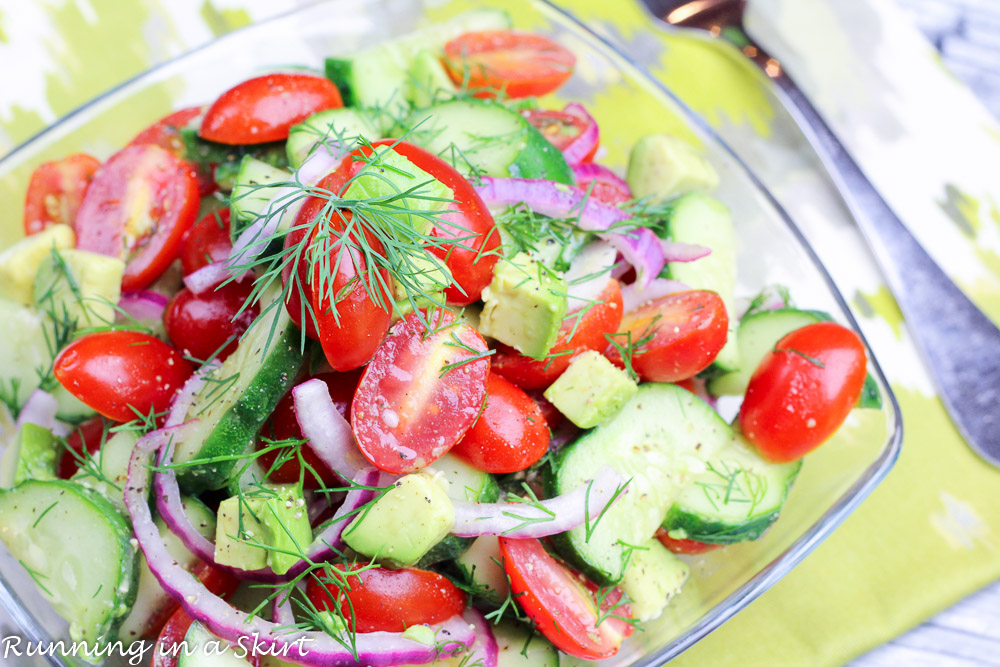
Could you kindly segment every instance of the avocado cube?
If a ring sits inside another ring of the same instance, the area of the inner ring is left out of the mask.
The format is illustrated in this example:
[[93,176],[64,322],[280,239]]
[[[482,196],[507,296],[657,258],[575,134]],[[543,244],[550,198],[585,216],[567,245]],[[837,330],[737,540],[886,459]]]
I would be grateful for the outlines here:
[[718,185],[718,175],[710,163],[690,144],[679,138],[663,134],[645,136],[636,143],[631,152],[627,169],[626,180],[635,198],[651,197],[655,202],[693,191],[710,191]]
[[71,248],[75,245],[75,233],[69,225],[55,224],[36,234],[28,236],[0,253],[0,297],[25,305],[32,305],[33,285],[38,268],[51,254],[53,249],[60,251]]
[[679,593],[689,574],[689,566],[666,548],[657,539],[650,539],[643,548],[634,550],[621,582],[623,591],[629,599],[632,617],[640,621],[647,621],[659,617],[671,598]]
[[413,214],[408,211],[432,212],[445,210],[454,196],[453,191],[441,182],[386,145],[375,149],[379,159],[373,159],[361,174],[355,178],[344,194],[344,199],[357,200],[391,197],[412,190],[414,195],[386,202],[382,207],[400,223],[408,226],[421,236],[431,232],[432,222],[428,217]]
[[348,526],[343,535],[345,543],[359,553],[397,567],[406,567],[414,564],[447,535],[454,524],[454,507],[443,486],[427,473],[417,473],[403,476],[369,508],[367,512],[363,512]]
[[121,259],[83,250],[65,249],[50,254],[38,267],[33,283],[33,298],[36,308],[43,312],[51,312],[58,318],[75,318],[79,327],[108,325],[114,323],[116,316],[116,307],[121,295],[121,283],[126,263]]
[[565,280],[542,265],[527,254],[522,252],[507,260],[497,262],[492,281],[483,292],[484,307],[481,314],[480,329],[482,333],[516,349],[527,356],[538,359],[545,357],[558,338],[559,330],[568,311],[567,293]]
[[[220,504],[217,523],[215,556],[216,562],[246,570],[254,570],[268,566],[277,574],[285,574],[300,558],[312,541],[312,534],[301,486],[297,485],[266,485],[260,495],[244,497],[242,504],[239,497],[229,498]],[[242,513],[242,533],[239,521]]]
[[59,449],[56,438],[49,429],[30,423],[25,423],[19,428],[15,445],[10,453],[17,457],[12,486],[29,479],[44,480],[56,479],[56,473],[57,453]]
[[622,370],[618,368],[597,351],[587,351],[576,356],[564,372],[544,393],[545,398],[579,428],[593,428],[617,412],[637,391],[637,384]]

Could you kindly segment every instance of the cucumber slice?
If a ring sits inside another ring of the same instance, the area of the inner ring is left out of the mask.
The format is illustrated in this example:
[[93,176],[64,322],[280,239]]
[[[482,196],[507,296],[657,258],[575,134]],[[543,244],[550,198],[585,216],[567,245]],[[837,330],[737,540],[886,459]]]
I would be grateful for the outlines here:
[[175,456],[176,462],[192,464],[179,469],[178,480],[184,491],[192,493],[225,487],[238,463],[235,459],[213,461],[213,457],[235,457],[252,449],[259,430],[293,382],[304,361],[300,346],[300,331],[290,320],[282,304],[262,299],[262,312],[241,339],[236,350],[209,376],[209,380],[188,411],[187,420],[194,420],[180,437]]
[[723,299],[729,319],[729,330],[726,344],[708,370],[710,374],[733,372],[740,368],[739,349],[737,345],[737,320],[733,302],[736,280],[736,238],[730,213],[726,206],[706,195],[693,193],[678,198],[668,221],[668,237],[679,242],[708,246],[713,252],[706,257],[692,262],[671,262],[666,270],[669,277],[693,288],[715,291]]
[[43,481],[29,480],[12,489],[0,492],[0,537],[15,558],[19,560],[39,586],[41,593],[70,625],[70,636],[75,641],[87,642],[92,648],[111,640],[135,599],[138,558],[137,549],[130,544],[132,533],[126,520],[111,503],[98,494],[73,483],[59,480]]
[[233,646],[213,635],[200,622],[195,621],[190,626],[184,638],[185,650],[179,653],[176,667],[245,667],[252,664],[246,658],[247,649],[239,646]]
[[491,626],[498,648],[497,667],[559,667],[560,661],[560,653],[552,644],[542,637],[522,626],[511,622],[503,622]]
[[[128,646],[133,642],[145,639],[153,639],[165,619],[177,606],[175,601],[167,594],[149,569],[144,556],[140,553],[139,573],[136,599],[129,613],[118,630],[118,638]],[[181,541],[165,524],[161,518],[156,517],[155,522],[168,552],[175,561],[189,571],[196,567],[201,561],[188,550]],[[214,538],[216,517],[210,509],[195,498],[182,498],[185,512],[200,534],[209,539]]]
[[267,215],[281,215],[280,207],[284,202],[276,202],[272,205],[272,199],[279,195],[279,187],[261,187],[282,183],[287,183],[293,180],[293,175],[287,170],[276,168],[249,155],[242,159],[230,197],[231,231],[234,238],[258,218]]
[[464,173],[481,172],[488,176],[544,179],[572,185],[576,181],[561,152],[520,114],[496,103],[474,100],[455,100],[415,112],[404,125],[411,130],[408,139],[437,154]]
[[770,525],[777,519],[788,493],[802,465],[801,459],[790,463],[778,464],[766,461],[737,433],[730,445],[707,460],[705,472],[697,475],[675,500],[663,522],[663,527],[676,539],[688,539],[715,544],[729,544],[759,539]]
[[184,148],[184,157],[189,161],[194,162],[205,169],[214,169],[214,178],[220,189],[227,192],[231,190],[240,163],[244,156],[250,155],[274,167],[283,169],[289,166],[288,159],[283,141],[251,145],[229,145],[206,141],[198,136],[198,126],[192,125],[179,130],[179,136]]
[[689,566],[654,538],[648,541],[632,553],[630,564],[621,583],[622,590],[629,599],[632,618],[642,621],[648,621],[658,617],[672,598],[679,593],[690,573]]
[[701,462],[729,444],[732,439],[732,428],[706,403],[692,394],[672,384],[649,383],[641,386],[636,394],[615,416],[562,449],[554,457],[545,479],[549,497],[569,492],[585,484],[603,467],[611,466],[631,481],[628,492],[606,511],[600,519],[591,519],[589,540],[586,525],[555,536],[551,539],[561,554],[598,584],[608,585],[621,579],[626,552],[622,544],[641,545],[654,536],[672,502],[693,474],[704,468]]
[[[459,501],[495,503],[499,498],[500,490],[493,476],[469,465],[454,455],[446,454],[432,464],[431,469],[436,475],[440,475],[439,479],[446,482],[446,493],[450,499]],[[472,544],[475,539],[448,535],[432,548],[421,558],[416,567],[425,568],[441,562],[455,559],[465,552]]]
[[470,547],[456,558],[455,562],[459,573],[464,582],[477,591],[476,596],[494,605],[500,605],[509,593],[509,585],[504,571],[500,564],[501,560],[498,537],[493,535],[485,535],[474,539]]
[[341,108],[322,111],[311,116],[302,122],[291,127],[286,146],[290,166],[297,168],[316,150],[332,150],[334,155],[345,154],[351,148],[339,146],[343,142],[352,147],[358,137],[374,139],[379,133],[374,122],[368,114],[358,109],[350,108]]
[[124,515],[126,512],[123,491],[127,482],[128,468],[132,451],[137,441],[136,435],[131,432],[123,431],[108,437],[97,453],[92,456],[88,463],[74,474],[72,481],[99,493],[113,503]]

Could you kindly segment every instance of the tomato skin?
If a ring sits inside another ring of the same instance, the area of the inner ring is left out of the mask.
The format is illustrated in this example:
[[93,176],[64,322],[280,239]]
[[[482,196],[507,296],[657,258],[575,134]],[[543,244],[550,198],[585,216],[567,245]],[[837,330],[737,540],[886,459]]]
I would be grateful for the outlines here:
[[603,202],[616,206],[632,200],[632,193],[622,181],[611,171],[600,165],[593,165],[594,169],[589,169],[587,175],[591,178],[577,178],[577,187],[585,192],[589,192],[591,197]]
[[25,234],[30,235],[40,232],[52,224],[67,224],[75,227],[76,218],[86,192],[100,165],[98,160],[87,154],[80,153],[68,156],[60,160],[43,163],[37,167],[31,176],[26,194],[23,223]]
[[201,124],[200,135],[204,139],[230,145],[264,143],[288,139],[290,127],[317,112],[328,109],[341,108],[343,104],[340,93],[336,86],[324,77],[299,73],[277,73],[257,77],[244,81],[223,93],[209,108]]
[[572,74],[576,59],[574,55],[564,47],[540,35],[501,30],[465,33],[445,44],[443,62],[453,82],[460,86],[468,75],[468,87],[480,90],[475,93],[480,97],[493,97],[496,91],[503,90],[511,98],[545,95],[559,88]]
[[606,334],[612,334],[618,329],[622,319],[623,308],[620,284],[615,280],[610,278],[608,284],[597,298],[598,303],[590,308],[578,323],[571,317],[563,321],[558,338],[550,352],[550,358],[541,360],[532,359],[505,345],[499,345],[491,366],[495,372],[525,390],[544,389],[553,383],[566,369],[575,355],[590,350],[603,352],[607,346]]
[[480,299],[482,291],[491,282],[495,265],[499,258],[500,237],[489,209],[467,179],[442,159],[409,142],[387,139],[374,142],[374,146],[390,145],[398,153],[451,189],[456,203],[451,205],[449,210],[439,215],[448,225],[434,227],[433,236],[443,239],[456,239],[456,243],[438,248],[430,248],[430,252],[443,261],[451,273],[454,284],[445,290],[448,303],[460,306],[468,305]]
[[127,264],[122,283],[122,290],[143,289],[156,280],[178,256],[183,235],[195,221],[199,205],[198,186],[194,173],[189,165],[159,146],[144,144],[123,148],[98,169],[79,210],[76,227],[78,248],[126,260]]
[[247,303],[253,290],[252,280],[245,280],[241,282],[231,282],[197,295],[186,288],[175,294],[165,309],[163,319],[167,336],[174,345],[188,356],[201,360],[207,360],[218,352],[215,358],[221,362],[236,349],[239,337],[247,330],[260,311],[258,303]]
[[866,376],[866,355],[863,343],[854,331],[833,322],[820,322],[803,327],[788,334],[763,358],[750,380],[739,415],[739,423],[744,434],[758,449],[765,458],[775,462],[789,462],[808,454],[834,434],[844,421],[860,396]]
[[[432,463],[457,444],[479,415],[485,399],[489,365],[486,343],[478,332],[466,323],[455,323],[455,317],[449,311],[437,310],[431,315],[425,314],[434,332],[429,332],[416,313],[411,313],[393,327],[363,374],[352,404],[351,422],[359,448],[367,459],[380,469],[395,474],[414,472]],[[457,363],[463,364],[445,372],[443,367]],[[455,338],[467,349],[459,347]]]
[[186,231],[182,239],[180,257],[183,273],[186,276],[209,264],[223,261],[229,257],[232,247],[232,243],[230,235],[230,211],[228,207],[207,214]]
[[[598,660],[616,655],[621,644],[633,631],[632,626],[619,618],[607,617],[598,625],[594,585],[549,555],[538,540],[500,537],[499,542],[504,571],[510,579],[510,586],[518,602],[533,622],[536,630],[563,652],[587,660]],[[621,592],[616,589],[606,597],[601,609],[605,611],[621,599]],[[630,612],[627,604],[614,610],[614,615],[628,617]]]
[[667,549],[676,554],[695,555],[708,552],[723,546],[718,544],[710,544],[693,540],[671,538],[666,530],[661,528],[657,530],[656,537]]
[[[289,392],[278,403],[269,421],[262,431],[262,435],[272,440],[303,440],[304,436],[298,424],[295,411],[293,394]],[[361,369],[342,373],[323,373],[312,377],[324,382],[335,406],[342,416],[349,419],[351,402],[361,376]],[[270,471],[268,477],[271,482],[279,484],[293,484],[299,481],[302,466],[296,457],[285,462],[278,468],[271,470],[280,453],[278,449],[272,449],[260,455],[258,460],[265,471]],[[318,473],[324,487],[337,487],[340,482],[336,474],[327,468],[307,443],[301,447],[301,453],[305,463]],[[303,477],[304,489],[320,489],[320,483],[308,470]],[[257,446],[258,450],[266,448],[267,443],[260,439]]]
[[[441,574],[414,568],[394,570],[374,568],[346,575],[349,590],[343,591],[335,585],[324,586],[314,578],[309,579],[306,592],[308,599],[321,611],[330,611],[339,606],[352,629],[360,633],[383,631],[400,632],[417,624],[432,624],[444,621],[465,611],[466,595]],[[357,564],[347,567],[352,571],[364,567]]]
[[[724,345],[727,337],[728,319],[722,299],[712,291],[692,290],[669,295],[640,307],[624,316],[614,342],[624,346],[630,333],[633,345],[652,335],[651,339],[636,348],[632,357],[632,367],[643,381],[675,382],[692,377],[710,365]],[[605,352],[609,359],[620,366],[623,362],[617,350],[612,346]]]
[[[581,117],[564,111],[544,109],[525,109],[520,112],[542,135],[561,151],[567,147],[589,127],[588,121]],[[597,143],[581,160],[587,162],[592,160],[598,147]]]
[[[60,479],[70,479],[80,468],[79,456],[83,455],[84,449],[89,455],[94,455],[99,451],[105,440],[104,436],[106,421],[103,417],[97,416],[83,422],[74,428],[66,439],[67,451],[64,451],[59,463],[58,475]],[[75,456],[69,450],[79,455]]]
[[452,451],[456,455],[478,469],[491,473],[510,473],[524,470],[539,460],[548,450],[550,436],[547,423],[541,409],[524,391],[495,373],[490,373],[487,382],[486,406],[478,419]]
[[149,334],[130,331],[107,331],[88,334],[72,342],[58,354],[54,362],[54,376],[67,390],[97,412],[114,421],[127,422],[137,418],[136,410],[142,416],[165,411],[176,393],[193,372],[191,365],[177,350]]
[[[204,113],[206,107],[202,106],[184,108],[174,112],[150,125],[129,142],[129,145],[153,144],[161,147],[181,159],[187,160],[186,147],[181,139],[179,130],[184,127]],[[210,195],[217,190],[217,185],[212,176],[211,170],[194,163],[190,163],[196,174],[200,196],[204,197]]]

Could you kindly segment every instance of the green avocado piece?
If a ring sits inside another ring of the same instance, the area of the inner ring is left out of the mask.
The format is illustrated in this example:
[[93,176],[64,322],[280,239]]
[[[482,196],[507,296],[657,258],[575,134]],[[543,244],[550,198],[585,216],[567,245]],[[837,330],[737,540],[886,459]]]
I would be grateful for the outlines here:
[[484,307],[481,314],[480,329],[482,333],[516,349],[527,356],[539,359],[547,355],[557,339],[562,322],[568,311],[566,283],[562,277],[546,268],[526,253],[519,253],[511,258],[497,263],[491,283],[483,292]]
[[362,173],[355,178],[344,194],[344,199],[354,200],[390,197],[412,190],[418,197],[410,196],[387,202],[384,207],[399,222],[407,225],[420,235],[429,233],[433,222],[427,217],[393,209],[401,208],[416,212],[432,212],[445,209],[454,196],[452,190],[425,171],[387,145],[375,148],[378,158],[370,161]]
[[624,593],[629,598],[632,617],[641,621],[648,621],[659,617],[670,599],[680,591],[690,572],[689,566],[666,548],[656,539],[650,539],[642,549],[637,549],[632,552],[629,565],[624,574],[621,584]]
[[658,201],[691,191],[710,191],[718,185],[718,175],[709,162],[690,144],[679,138],[664,134],[644,136],[636,143],[631,152],[627,169],[626,180],[635,198],[650,197]]
[[230,498],[220,503],[216,533],[215,558],[217,562],[246,570],[260,569],[268,565],[277,575],[285,574],[300,558],[313,539],[301,485],[290,485],[265,485],[258,495]]
[[544,393],[545,398],[578,427],[586,429],[595,427],[614,414],[635,395],[638,389],[636,382],[597,351],[587,351],[575,357],[566,370]]
[[357,517],[345,530],[343,538],[347,545],[359,553],[397,567],[406,567],[418,562],[430,549],[448,535],[454,523],[454,507],[442,484],[428,474],[418,473],[403,476],[364,513]]
[[75,233],[70,225],[54,224],[38,233],[25,237],[0,253],[0,297],[25,305],[33,305],[33,285],[38,268],[50,255],[53,250],[60,251],[72,248],[75,244]]
[[58,318],[75,319],[80,327],[109,325],[115,322],[116,307],[121,295],[121,283],[126,264],[121,259],[83,250],[65,249],[52,252],[38,267],[33,283],[33,301],[38,311],[54,313]]
[[28,479],[47,480],[56,479],[57,454],[59,449],[56,438],[49,429],[30,423],[25,423],[20,428],[17,435],[16,449],[17,453],[16,469],[14,475],[14,485]]

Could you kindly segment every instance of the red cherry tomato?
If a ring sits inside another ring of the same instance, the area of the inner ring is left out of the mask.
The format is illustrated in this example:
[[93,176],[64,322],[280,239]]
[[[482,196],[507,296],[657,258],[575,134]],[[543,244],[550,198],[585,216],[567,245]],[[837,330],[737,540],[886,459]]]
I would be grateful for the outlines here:
[[[392,145],[393,150],[406,158],[451,189],[456,203],[449,206],[448,211],[440,213],[440,218],[447,224],[434,227],[433,236],[443,239],[455,239],[455,243],[431,249],[432,253],[445,263],[455,283],[444,291],[448,302],[462,307],[479,300],[483,289],[490,283],[497,260],[500,237],[489,209],[467,179],[442,159],[408,142],[389,139],[374,142],[374,146]],[[356,163],[358,170],[363,163]]]
[[47,162],[38,166],[32,174],[26,194],[23,224],[26,236],[37,233],[52,224],[67,224],[75,227],[77,215],[86,192],[100,165],[99,161],[89,155],[80,153],[72,155],[57,161]]
[[168,304],[163,317],[166,333],[171,342],[187,356],[206,361],[214,356],[221,362],[236,349],[239,337],[247,330],[260,311],[259,304],[247,303],[253,290],[252,280],[245,280],[241,282],[231,282],[198,295],[185,288],[179,291]]
[[127,147],[117,153],[98,169],[79,210],[76,227],[78,248],[126,260],[127,264],[122,283],[122,290],[143,289],[156,280],[178,256],[182,236],[195,221],[199,204],[198,188],[195,176],[190,166],[162,148],[148,144]]
[[[204,113],[206,107],[199,106],[186,108],[172,113],[149,126],[133,138],[129,145],[153,144],[161,147],[181,159],[187,159],[187,153],[179,131]],[[194,163],[190,163],[196,173],[200,195],[204,197],[212,194],[217,188],[210,169]]]
[[739,415],[739,422],[744,435],[753,442],[764,457],[776,462],[788,462],[800,458],[820,445],[836,432],[858,400],[866,378],[866,353],[860,338],[851,330],[833,322],[821,322],[803,327],[788,334],[763,358],[750,380]]
[[430,331],[421,323],[417,313],[411,313],[393,327],[364,372],[353,401],[351,419],[358,445],[365,457],[382,470],[396,474],[410,473],[425,467],[444,454],[456,444],[476,420],[485,401],[489,363],[485,341],[478,332],[466,323],[455,323],[455,317],[447,311],[437,310],[429,317]]
[[[581,575],[571,570],[549,554],[538,540],[500,537],[499,541],[504,570],[510,579],[511,590],[537,630],[559,649],[570,655],[587,660],[598,660],[615,655],[624,639],[631,635],[633,626],[614,616],[629,618],[629,605],[621,605],[599,623],[595,593],[596,587]],[[621,600],[621,592],[615,588],[603,601],[600,612],[605,612]]]
[[530,390],[526,392],[537,405],[543,416],[550,431],[555,429],[565,421],[564,415],[549,401],[544,396],[542,390]]
[[[360,633],[383,631],[390,632],[401,632],[414,625],[439,623],[465,611],[466,595],[441,574],[413,568],[394,570],[374,568],[347,575],[346,579],[349,590],[345,591],[334,584],[324,584],[311,577],[305,594],[319,611],[332,611],[339,606],[350,628]],[[348,568],[355,571],[363,566],[355,565]]]
[[[714,292],[693,290],[669,295],[638,308],[624,315],[618,332],[614,337],[615,342],[623,346],[632,345],[632,367],[643,380],[658,382],[676,382],[693,376],[710,365],[724,345],[727,337],[728,318],[721,298]],[[607,356],[619,366],[623,363],[619,351],[613,346],[607,349]]]
[[[589,124],[587,120],[578,116],[562,111],[543,109],[526,109],[521,111],[522,115],[550,141],[560,151],[564,150],[588,128]],[[589,153],[584,157],[582,161],[591,161],[598,147],[596,143]]]
[[68,391],[97,412],[115,421],[128,422],[140,415],[163,412],[168,408],[173,397],[192,373],[192,366],[178,351],[153,336],[131,331],[109,331],[88,334],[71,343],[59,353],[54,362],[54,376]]
[[[306,489],[318,489],[322,484],[307,470],[305,476],[301,475],[302,467],[298,457],[291,458],[278,467],[274,468],[281,451],[277,449],[268,449],[269,444],[261,439],[258,443],[258,450],[267,449],[259,458],[260,464],[265,471],[270,471],[268,477],[271,482],[279,484],[290,484],[297,483],[301,476]],[[274,441],[285,440],[303,440],[304,436],[299,426],[295,412],[293,395],[289,391],[276,406],[268,424],[263,427],[262,435]],[[351,402],[361,376],[361,369],[342,373],[325,373],[313,376],[326,384],[331,398],[335,406],[344,417],[349,419]],[[307,443],[301,447],[302,458],[307,466],[319,474],[323,486],[334,487],[340,483],[338,477],[321,462]]]
[[207,214],[192,226],[183,236],[180,253],[180,257],[184,276],[188,275],[209,264],[223,261],[229,257],[232,247],[232,243],[230,235],[230,208],[224,208]]
[[686,539],[677,539],[671,538],[666,530],[662,529],[657,529],[656,537],[667,549],[676,554],[695,555],[704,553],[718,548],[722,545],[716,544],[712,544]]
[[548,426],[540,408],[524,391],[495,373],[490,373],[487,382],[486,406],[478,419],[452,451],[458,456],[476,468],[491,473],[510,473],[524,470],[539,460],[547,452],[550,436]]
[[623,309],[620,284],[612,278],[597,299],[598,303],[590,307],[578,322],[571,316],[563,322],[557,341],[550,351],[550,358],[541,360],[531,359],[504,345],[499,345],[491,367],[495,372],[523,389],[544,389],[553,383],[566,369],[575,355],[588,350],[603,351],[607,345],[606,334],[611,334],[617,330],[621,321]]
[[577,187],[585,192],[589,192],[589,196],[608,204],[616,205],[630,201],[632,197],[631,191],[627,187],[613,172],[600,165],[592,165],[597,168],[591,171],[594,177],[586,179],[577,179]]
[[74,428],[66,439],[66,448],[60,460],[58,475],[60,479],[70,479],[80,468],[81,459],[85,451],[92,456],[98,452],[105,441],[105,431],[106,421],[101,415],[85,421]]
[[209,108],[201,124],[200,135],[204,139],[230,145],[263,143],[288,139],[290,127],[319,111],[342,107],[343,103],[338,88],[326,78],[309,74],[295,73],[277,73],[258,77],[245,81],[224,92]]
[[466,82],[471,90],[480,89],[476,94],[481,97],[492,97],[495,91],[505,91],[509,98],[545,95],[559,88],[571,76],[575,63],[575,56],[564,47],[540,35],[499,30],[466,33],[447,43],[443,61],[452,80],[459,86]]

